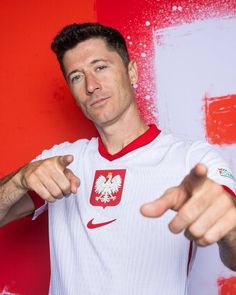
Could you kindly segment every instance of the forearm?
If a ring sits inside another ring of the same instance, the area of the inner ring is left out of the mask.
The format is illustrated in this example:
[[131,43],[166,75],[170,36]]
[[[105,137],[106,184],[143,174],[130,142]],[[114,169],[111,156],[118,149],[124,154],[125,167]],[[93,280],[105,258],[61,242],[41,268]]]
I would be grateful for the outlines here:
[[71,170],[66,167],[73,161],[73,155],[66,155],[64,156],[57,156],[33,162],[28,164],[9,176],[6,177],[0,181],[0,226],[31,213],[35,209],[34,204],[31,199],[27,194],[28,190],[34,191],[44,200],[48,202],[54,202],[62,197],[76,192],[80,182],[79,178],[75,176]]
[[27,190],[19,185],[19,181],[18,181],[20,169],[15,172],[5,177],[1,180],[0,181],[0,220],[2,220],[6,215],[11,208],[26,194]]
[[229,268],[234,271],[236,271],[236,227],[235,229],[231,231],[223,238],[218,242],[220,256],[223,263]]

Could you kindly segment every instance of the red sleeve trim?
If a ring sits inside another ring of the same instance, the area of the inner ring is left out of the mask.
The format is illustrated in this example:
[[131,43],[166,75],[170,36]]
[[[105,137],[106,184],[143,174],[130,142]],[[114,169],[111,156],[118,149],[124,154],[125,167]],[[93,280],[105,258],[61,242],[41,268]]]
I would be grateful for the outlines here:
[[187,276],[189,273],[190,269],[190,265],[193,253],[193,242],[191,239],[189,247],[188,261],[187,266]]
[[45,204],[45,200],[42,199],[38,194],[33,191],[28,191],[28,193],[32,200],[34,204],[35,208],[35,210],[36,210],[41,207]]
[[226,191],[233,197],[236,199],[236,194],[228,187],[224,185],[221,186],[226,190],[224,191]]

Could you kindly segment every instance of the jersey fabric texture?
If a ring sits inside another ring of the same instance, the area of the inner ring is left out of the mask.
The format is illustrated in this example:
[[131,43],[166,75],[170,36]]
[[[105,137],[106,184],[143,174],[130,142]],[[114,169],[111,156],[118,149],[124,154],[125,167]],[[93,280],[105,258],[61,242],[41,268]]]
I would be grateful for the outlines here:
[[44,151],[36,160],[44,159],[58,155],[72,154],[75,160],[67,167],[80,178],[81,183],[77,193],[48,205],[51,270],[51,277],[49,295],[97,295],[152,295],[156,294],[175,295],[186,295],[187,271],[189,259],[190,243],[182,233],[175,235],[168,230],[168,225],[176,213],[170,209],[160,218],[146,218],[141,215],[140,210],[141,205],[159,197],[170,187],[178,185],[194,166],[200,162],[205,164],[209,170],[208,176],[220,184],[224,185],[235,192],[235,182],[228,167],[210,145],[200,142],[190,143],[179,140],[172,136],[160,133],[156,126],[152,125],[148,131],[115,155],[111,155],[107,152],[100,139],[96,138],[57,145],[50,150]]

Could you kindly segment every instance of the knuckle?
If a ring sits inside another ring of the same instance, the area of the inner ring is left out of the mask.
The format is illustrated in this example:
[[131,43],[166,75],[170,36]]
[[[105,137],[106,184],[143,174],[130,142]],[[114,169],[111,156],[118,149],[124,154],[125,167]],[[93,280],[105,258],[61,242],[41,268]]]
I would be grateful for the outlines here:
[[188,231],[191,236],[198,239],[199,238],[203,236],[204,234],[204,229],[194,225],[193,225],[189,227]]
[[216,240],[214,236],[212,234],[206,233],[201,239],[203,244],[206,245],[210,245],[216,242]]
[[70,185],[67,185],[63,187],[62,190],[64,195],[67,195],[71,193],[71,189]]
[[28,175],[25,175],[24,180],[25,183],[29,186],[34,183],[34,177],[36,177],[32,174]]
[[50,203],[55,203],[56,201],[56,199],[52,198],[50,198],[46,201]]
[[50,168],[52,164],[51,165],[51,160],[49,159],[45,159],[47,160],[43,160],[41,164],[38,168],[39,168],[39,171],[41,171],[41,169],[46,170],[44,169],[49,169]]
[[51,194],[54,198],[58,198],[62,197],[62,193],[60,189],[55,188],[51,190]]
[[40,193],[38,194],[46,201],[50,203],[52,203],[56,201],[48,191],[46,191],[40,194]]
[[202,196],[197,198],[194,201],[194,206],[196,211],[198,212],[202,211],[208,206],[208,202],[207,198],[206,198]]
[[203,247],[207,246],[207,245],[204,240],[205,239],[200,239],[202,238],[195,240],[195,242],[198,246]]
[[46,201],[50,203],[53,203],[57,200],[51,196],[46,197],[44,198],[45,200]]
[[188,229],[184,231],[184,234],[187,239],[191,240],[195,239],[194,238],[191,234]]
[[186,207],[183,207],[180,211],[179,213],[181,217],[181,218],[185,223],[189,224],[192,220],[193,216],[191,211]]
[[24,180],[25,180],[25,183],[27,187],[32,189],[36,187],[37,185],[37,177],[33,174],[29,174],[31,175],[27,175]]
[[67,195],[70,191],[70,181],[66,178],[64,182],[60,184],[60,187],[64,195],[66,193]]

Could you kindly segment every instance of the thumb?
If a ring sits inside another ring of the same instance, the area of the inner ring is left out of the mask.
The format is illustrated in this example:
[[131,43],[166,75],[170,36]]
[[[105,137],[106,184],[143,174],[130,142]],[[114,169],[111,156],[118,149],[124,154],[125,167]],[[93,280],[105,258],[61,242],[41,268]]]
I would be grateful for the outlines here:
[[140,210],[143,215],[147,217],[159,217],[165,213],[168,209],[175,209],[176,204],[177,200],[176,196],[177,192],[177,188],[174,187],[169,189],[159,198],[151,202],[142,205]]
[[143,205],[140,210],[143,215],[149,217],[159,217],[165,213],[168,209],[172,209],[178,211],[188,199],[192,196],[193,192],[197,190],[204,182],[207,178],[207,169],[205,165],[201,164],[197,164],[191,171],[184,179],[179,186],[170,188],[159,198],[149,203]]
[[58,161],[60,166],[65,169],[69,164],[73,162],[74,158],[73,155],[65,155],[63,156],[59,156]]

